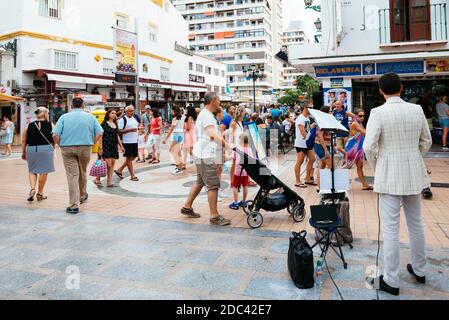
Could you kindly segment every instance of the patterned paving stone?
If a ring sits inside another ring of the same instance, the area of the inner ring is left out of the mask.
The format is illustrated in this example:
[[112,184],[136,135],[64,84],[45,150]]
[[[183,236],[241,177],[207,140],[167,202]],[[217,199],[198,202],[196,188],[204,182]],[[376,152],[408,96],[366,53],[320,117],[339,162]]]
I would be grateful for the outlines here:
[[149,283],[160,283],[161,279],[177,264],[163,263],[157,263],[153,261],[144,262],[138,261],[134,261],[130,262],[129,259],[123,259],[116,263],[105,270],[98,275],[102,277],[107,277],[113,279],[118,279],[142,282]]
[[53,260],[46,263],[40,266],[42,268],[59,270],[60,271],[66,271],[68,267],[75,267],[79,268],[80,273],[85,274],[89,274],[95,272],[99,268],[103,266],[108,260],[103,258],[83,256],[81,255],[68,255]]
[[4,262],[8,265],[21,266],[27,266],[35,264],[46,261],[54,256],[60,255],[65,251],[61,250],[42,250],[26,248],[16,247],[8,247],[0,250],[0,261]]
[[240,255],[233,255],[224,262],[224,266],[233,268],[242,269],[252,270],[271,273],[284,273],[284,274],[288,272],[287,266],[287,262],[284,256],[279,256],[275,257],[269,256],[262,256]]
[[170,278],[168,282],[170,287],[177,287],[188,288],[211,292],[229,293],[233,291],[239,282],[239,275],[233,273],[208,271],[197,269],[182,269]]
[[125,287],[119,289],[107,298],[113,300],[188,300],[195,299],[194,297],[187,295],[172,293],[163,292],[138,288],[129,288]]
[[5,297],[15,294],[19,290],[24,289],[45,278],[45,275],[40,274],[36,273],[12,270],[5,268],[0,268],[0,296]]
[[295,287],[292,281],[288,279],[279,279],[256,276],[250,282],[246,289],[244,294],[249,296],[277,300],[318,300],[319,298],[320,291],[315,288],[306,290],[300,290]]
[[165,260],[187,263],[209,265],[213,265],[223,253],[221,252],[190,249],[180,248],[169,248],[160,253],[157,258]]
[[161,246],[153,243],[149,243],[136,241],[122,241],[108,248],[105,253],[120,257],[138,257],[147,258],[155,256],[159,252],[161,251]]
[[77,285],[65,277],[55,277],[46,282],[35,287],[28,291],[27,294],[39,297],[44,299],[57,300],[92,300],[101,298],[106,292],[110,286],[110,285],[93,281],[85,281],[81,275],[79,283],[79,289],[75,287]]

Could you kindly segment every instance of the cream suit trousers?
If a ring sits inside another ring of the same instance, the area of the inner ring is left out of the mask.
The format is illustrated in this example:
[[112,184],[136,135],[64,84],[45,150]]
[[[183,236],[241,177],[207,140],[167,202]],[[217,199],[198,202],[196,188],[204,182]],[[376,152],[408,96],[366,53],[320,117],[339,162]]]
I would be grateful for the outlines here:
[[392,287],[399,288],[400,260],[400,240],[399,236],[400,228],[400,215],[401,203],[404,210],[409,234],[411,254],[411,258],[410,262],[416,275],[421,276],[425,275],[426,258],[425,251],[425,240],[424,229],[421,217],[421,195],[405,196],[399,196],[384,194],[380,194],[380,210],[382,219],[383,233],[384,271],[384,281]]

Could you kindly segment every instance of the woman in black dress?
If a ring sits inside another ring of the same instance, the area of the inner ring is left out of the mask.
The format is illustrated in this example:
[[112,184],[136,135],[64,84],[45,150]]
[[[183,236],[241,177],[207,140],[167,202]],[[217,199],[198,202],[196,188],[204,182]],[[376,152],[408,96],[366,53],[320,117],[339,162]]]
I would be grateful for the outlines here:
[[[106,114],[103,123],[101,125],[104,131],[103,135],[99,143],[99,149],[98,153],[106,162],[108,170],[107,181],[107,187],[114,187],[112,181],[114,170],[116,160],[119,159],[119,152],[118,148],[120,147],[122,154],[124,151],[123,145],[119,135],[117,120],[117,111],[111,108]],[[99,177],[97,177],[95,182],[98,187],[102,187],[102,185]]]

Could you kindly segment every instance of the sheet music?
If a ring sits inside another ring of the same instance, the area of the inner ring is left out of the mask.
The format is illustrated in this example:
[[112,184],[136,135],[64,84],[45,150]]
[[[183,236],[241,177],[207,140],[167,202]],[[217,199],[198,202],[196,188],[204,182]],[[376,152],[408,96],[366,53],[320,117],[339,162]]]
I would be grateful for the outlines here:
[[[341,192],[345,192],[349,190],[350,185],[349,180],[349,169],[336,169],[334,173],[335,183],[335,188],[337,193]],[[332,175],[330,169],[320,170],[320,193],[331,193],[332,185]]]

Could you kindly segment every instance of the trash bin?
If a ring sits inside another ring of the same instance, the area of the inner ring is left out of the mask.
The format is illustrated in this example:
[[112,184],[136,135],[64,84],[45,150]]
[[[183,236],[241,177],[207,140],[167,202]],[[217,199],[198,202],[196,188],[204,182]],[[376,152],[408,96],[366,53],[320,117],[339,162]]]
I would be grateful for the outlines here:
[[[96,110],[92,112],[92,115],[96,117],[96,118],[100,125],[101,124],[103,123],[105,116],[107,112],[104,110],[103,110],[99,109],[101,110]],[[98,148],[99,148],[98,144],[95,144],[92,148],[92,153],[98,153]]]

